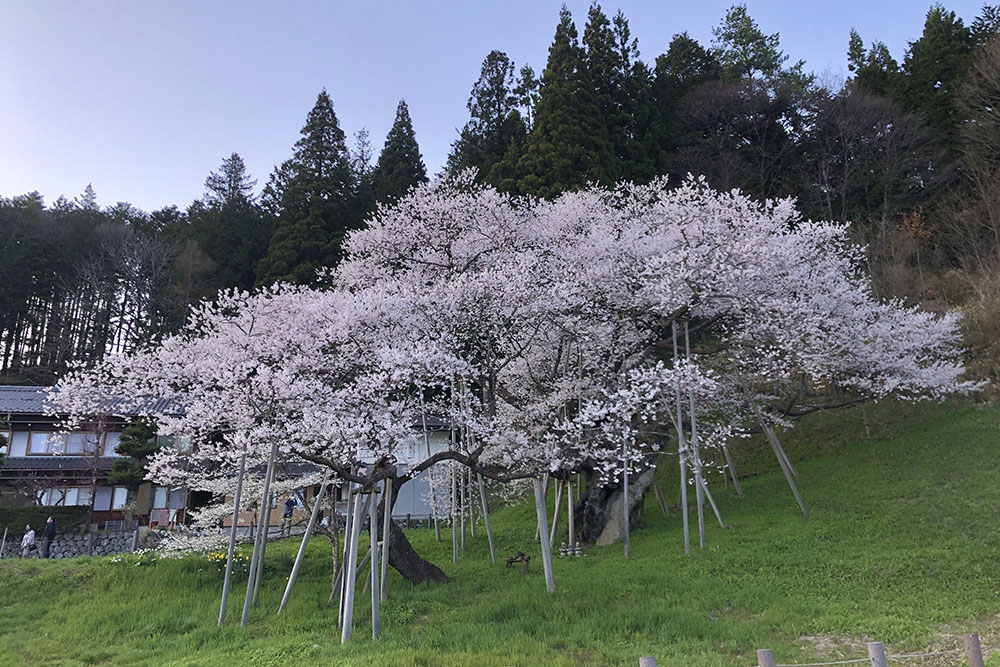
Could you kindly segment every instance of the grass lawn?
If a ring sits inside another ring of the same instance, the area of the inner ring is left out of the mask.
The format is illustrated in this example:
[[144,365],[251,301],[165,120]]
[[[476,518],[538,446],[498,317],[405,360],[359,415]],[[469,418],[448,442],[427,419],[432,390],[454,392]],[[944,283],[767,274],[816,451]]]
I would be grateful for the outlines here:
[[[216,628],[222,578],[203,557],[163,560],[144,566],[98,558],[46,561],[0,561],[0,665],[460,665],[636,665],[640,656],[656,656],[659,665],[754,665],[756,648],[773,648],[780,663],[865,657],[865,640],[881,639],[892,653],[960,647],[962,632],[980,631],[984,646],[1000,646],[1000,460],[1000,409],[996,408],[887,404],[811,417],[783,438],[799,473],[798,482],[812,517],[803,519],[780,472],[760,441],[741,443],[736,467],[745,474],[743,499],[733,497],[717,473],[710,482],[728,526],[723,530],[708,514],[708,548],[700,550],[692,511],[693,552],[684,556],[678,512],[664,519],[651,492],[626,561],[620,545],[586,549],[583,559],[555,561],[556,595],[545,593],[539,546],[532,541],[534,509],[526,502],[493,515],[500,557],[523,551],[533,556],[530,574],[490,564],[483,528],[453,566],[449,534],[441,544],[428,529],[409,532],[415,548],[454,578],[452,584],[412,587],[392,571],[379,641],[370,640],[369,595],[358,594],[353,639],[341,647],[329,598],[329,548],[325,538],[314,539],[293,598],[282,617],[274,616],[298,540],[270,544],[260,607],[245,630],[237,625],[244,592],[235,586],[227,627]],[[659,474],[670,503],[676,499],[676,467],[667,461]],[[1000,650],[987,663],[1000,665]],[[901,664],[962,664],[945,661]]]

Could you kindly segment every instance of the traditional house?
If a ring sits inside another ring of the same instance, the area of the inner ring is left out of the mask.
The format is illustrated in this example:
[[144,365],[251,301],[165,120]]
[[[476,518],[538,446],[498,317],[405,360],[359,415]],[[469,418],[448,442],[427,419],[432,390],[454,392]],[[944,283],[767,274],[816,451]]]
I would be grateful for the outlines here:
[[49,387],[0,385],[0,435],[5,435],[8,442],[5,461],[0,470],[0,503],[17,505],[32,504],[47,506],[86,506],[91,508],[91,523],[102,526],[133,517],[144,523],[170,520],[183,521],[188,499],[186,490],[144,484],[136,490],[108,484],[108,474],[117,455],[115,449],[127,420],[117,416],[94,417],[77,431],[69,433],[61,432],[58,416],[46,414],[44,400]]
[[[187,509],[202,499],[182,488],[170,488],[147,483],[134,490],[108,484],[108,474],[118,454],[115,450],[128,419],[109,415],[92,419],[78,431],[68,433],[60,432],[59,417],[45,413],[44,399],[51,387],[0,385],[0,434],[8,437],[6,459],[0,470],[0,504],[32,504],[48,506],[88,506],[92,510],[91,523],[104,527],[132,517],[147,525],[153,523],[160,525],[186,522]],[[450,435],[447,425],[434,417],[415,424],[413,440],[398,453],[398,465],[403,472],[431,454],[448,448]],[[421,519],[432,516],[429,472],[425,471],[401,489],[393,511],[395,517]],[[272,526],[281,525],[286,497],[274,495],[269,519]],[[317,469],[310,464],[299,464],[291,474],[306,474]],[[298,492],[309,501],[314,496],[316,488],[305,488]],[[292,512],[296,523],[306,517],[301,506]],[[342,487],[338,501],[338,513],[346,512]],[[189,447],[190,443],[164,438],[172,446]],[[250,525],[251,513],[241,515],[240,525]],[[169,410],[169,406],[153,405],[152,410]]]

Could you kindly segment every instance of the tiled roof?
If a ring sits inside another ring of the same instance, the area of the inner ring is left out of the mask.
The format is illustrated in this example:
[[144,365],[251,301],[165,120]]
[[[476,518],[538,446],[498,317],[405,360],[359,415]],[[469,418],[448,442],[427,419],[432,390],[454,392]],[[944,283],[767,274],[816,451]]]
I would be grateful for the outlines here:
[[[45,414],[45,397],[51,386],[24,386],[0,385],[0,415],[9,414]],[[165,399],[151,398],[143,407],[154,413],[178,414],[183,412],[183,408]],[[121,409],[123,401],[116,399],[108,399],[106,408],[109,413],[116,414],[124,413]],[[134,414],[130,409],[124,414]]]
[[48,386],[20,386],[0,385],[0,414],[44,414],[43,403]]

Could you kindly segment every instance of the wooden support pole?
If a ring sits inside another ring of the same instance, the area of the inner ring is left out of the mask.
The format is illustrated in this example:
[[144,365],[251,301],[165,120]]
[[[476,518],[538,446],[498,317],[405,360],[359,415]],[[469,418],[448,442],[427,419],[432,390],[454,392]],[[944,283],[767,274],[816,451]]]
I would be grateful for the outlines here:
[[[234,501],[234,509],[227,555],[227,559],[218,624],[221,628],[224,622],[228,600],[237,531],[242,490],[245,474],[246,450],[244,445]],[[137,541],[138,528],[136,528],[136,536],[133,541]],[[132,550],[135,551],[135,545]]]
[[776,457],[803,515],[808,518],[808,511],[795,484],[791,471],[785,458],[781,454],[780,446],[777,442],[777,438],[766,423],[756,401],[751,400],[756,415],[771,445]]
[[767,649],[757,650],[758,667],[776,667],[776,663],[774,657],[773,650]]
[[629,465],[627,448],[627,444],[623,442],[622,447],[623,469],[623,502],[624,524],[625,537],[624,544],[624,555],[627,559],[630,554],[630,511],[629,488]]
[[[535,479],[535,501],[539,535],[547,535],[548,531],[547,522],[547,513],[542,481],[539,479]],[[542,559],[547,591],[554,594],[555,590],[551,550],[548,540],[542,539],[541,541]]]
[[289,599],[299,571],[312,533],[315,527],[331,472],[327,471],[321,483],[319,492],[313,501],[313,508],[304,534],[291,571],[286,586],[278,611],[279,615],[285,608]]
[[485,492],[483,479],[481,474],[477,473],[479,491],[481,500],[483,513],[490,551],[492,563],[495,565],[497,561],[493,535],[491,527],[487,500]]
[[722,529],[726,527],[721,517],[721,514],[708,488],[707,483],[703,476],[702,478],[703,492],[713,510],[716,517]]
[[[695,479],[697,511],[699,530],[700,548],[704,549],[706,545],[706,539],[704,521],[704,492],[705,486],[702,474],[700,455],[700,444],[697,432],[697,422],[694,392],[689,387],[688,394],[691,429],[690,434],[691,461]],[[685,351],[686,362],[691,363],[689,327],[688,322],[684,321]]]
[[5,527],[3,535],[2,540],[0,540],[0,559],[4,558],[6,539],[8,531],[8,527]]
[[743,497],[742,488],[735,470],[731,454],[726,443],[722,443],[722,448],[728,469],[738,497]]
[[343,614],[343,606],[346,589],[346,577],[344,576],[347,565],[347,560],[350,549],[351,536],[353,533],[353,515],[352,508],[354,496],[353,484],[349,482],[348,487],[347,499],[345,509],[345,519],[344,542],[340,570],[338,574],[339,585],[337,627],[339,630],[342,626]]
[[457,479],[455,464],[452,464],[450,469],[451,477],[451,507],[450,511],[452,528],[453,563],[457,564],[459,561],[459,554],[458,525],[455,514],[455,511],[458,498]]
[[969,667],[984,667],[984,662],[978,634],[966,634],[964,637],[964,644]]
[[[262,522],[263,532],[263,538],[260,545],[260,553],[254,579],[254,587],[252,604],[255,608],[258,603],[259,592],[262,580],[263,566],[269,533],[270,526],[271,506],[269,493],[266,493],[267,501],[267,505],[266,514],[263,515],[266,520]],[[270,477],[266,482],[265,488],[269,488],[269,484],[273,482],[276,472],[276,466],[272,464]]]
[[266,537],[266,532],[262,537],[261,532],[266,525],[265,516],[270,509],[269,496],[269,487],[278,445],[277,439],[272,444],[265,476],[265,482],[261,499],[261,504],[255,541],[248,577],[247,591],[244,604],[241,621],[241,626],[246,626],[249,616],[249,612],[253,596],[253,585],[256,569],[262,557],[260,553],[260,545]]
[[562,499],[563,488],[565,484],[562,480],[556,480],[555,499],[555,506],[553,514],[552,524],[550,528],[549,537],[550,549],[554,544],[555,536],[560,516],[560,511]]
[[574,547],[576,542],[575,537],[575,513],[573,495],[573,481],[572,477],[566,482],[567,496],[567,508],[568,530],[568,543],[570,548]]
[[652,483],[654,491],[664,517],[669,517],[669,513],[667,505],[661,489],[654,472]]
[[773,442],[783,460],[793,475],[797,477],[798,473],[791,461],[786,451],[781,444],[773,428],[770,424],[765,424],[768,436]]
[[[436,541],[440,543],[441,539],[437,503],[437,497],[433,471],[430,467],[427,471],[427,477],[430,489],[431,499],[431,510],[435,532]],[[421,390],[421,411],[422,429],[425,447],[427,451],[427,458],[431,457],[431,452],[426,421],[426,412],[424,408],[424,397],[423,390]],[[383,582],[386,580],[383,576]]]
[[352,629],[353,610],[358,549],[358,543],[360,535],[361,519],[361,494],[357,493],[354,498],[354,503],[351,534],[348,538],[349,542],[348,556],[346,561],[345,590],[341,641],[343,645],[350,638]]
[[470,538],[475,540],[476,534],[476,525],[475,506],[476,506],[472,489],[473,487],[473,472],[470,467],[467,471],[468,506],[469,508]]
[[867,645],[869,656],[871,663],[871,667],[888,667],[887,659],[884,648],[883,643],[875,641],[876,642],[868,642]]
[[382,540],[381,581],[380,601],[387,601],[388,594],[387,585],[389,558],[390,524],[392,520],[391,514],[392,504],[392,490],[393,482],[391,478],[386,478],[384,485],[384,508]]
[[377,639],[380,633],[380,607],[381,589],[379,577],[380,573],[378,515],[377,504],[374,500],[375,493],[374,488],[372,492],[373,501],[369,506],[369,525],[371,560],[370,572],[371,594],[372,638]]
[[[545,473],[543,476],[543,486],[542,484],[543,497],[547,498],[547,494],[549,478],[549,474]],[[536,533],[533,539],[537,542],[541,539],[538,532],[538,528],[536,526]]]
[[[690,554],[689,519],[688,512],[686,471],[687,465],[687,447],[684,436],[680,385],[679,380],[675,389],[676,409],[675,427],[677,432],[680,479],[680,501],[682,516],[684,543],[685,554]],[[678,367],[679,362],[678,341],[678,330],[676,320],[672,324],[673,353],[674,369]]]
[[466,502],[467,498],[466,485],[466,477],[464,469],[460,469],[458,473],[459,493],[460,526],[461,530],[461,547],[462,551],[466,551]]

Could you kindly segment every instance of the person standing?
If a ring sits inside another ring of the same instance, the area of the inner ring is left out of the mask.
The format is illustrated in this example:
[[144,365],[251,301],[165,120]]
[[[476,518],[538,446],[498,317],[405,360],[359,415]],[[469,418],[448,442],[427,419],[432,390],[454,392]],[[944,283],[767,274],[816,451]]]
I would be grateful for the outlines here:
[[36,548],[35,543],[35,532],[28,523],[21,544],[21,557],[26,558],[30,557],[30,553]]
[[45,559],[49,558],[50,547],[55,535],[55,528],[53,519],[50,515],[47,519],[46,525],[42,535],[41,558]]
[[285,507],[282,524],[281,533],[289,536],[292,519],[293,511],[297,505],[297,501],[292,494],[285,502]]

